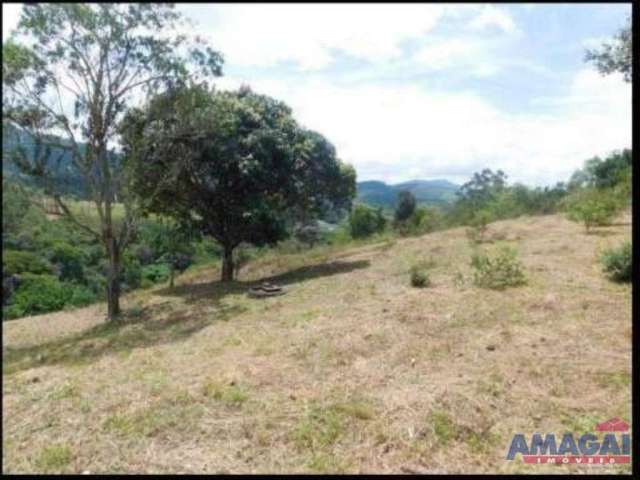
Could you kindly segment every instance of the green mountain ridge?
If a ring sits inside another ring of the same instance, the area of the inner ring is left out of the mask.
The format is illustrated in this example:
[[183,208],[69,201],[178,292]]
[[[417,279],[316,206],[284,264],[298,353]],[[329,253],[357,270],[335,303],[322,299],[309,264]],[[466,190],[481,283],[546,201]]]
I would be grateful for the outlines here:
[[445,179],[435,179],[433,180],[413,180],[389,185],[384,182],[375,180],[358,182],[356,200],[373,206],[387,208],[393,208],[397,200],[398,193],[403,190],[409,191],[415,196],[418,203],[437,205],[442,205],[450,203],[455,200],[455,193],[461,187]]

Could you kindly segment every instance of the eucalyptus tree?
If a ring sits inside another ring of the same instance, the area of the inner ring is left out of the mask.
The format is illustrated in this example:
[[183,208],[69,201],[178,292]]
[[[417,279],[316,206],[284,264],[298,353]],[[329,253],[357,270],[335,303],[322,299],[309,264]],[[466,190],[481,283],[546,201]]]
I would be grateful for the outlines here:
[[[102,241],[109,260],[107,289],[108,319],[115,319],[119,314],[121,255],[134,235],[137,213],[129,188],[126,162],[118,152],[119,140],[116,128],[129,106],[152,93],[178,87],[187,83],[221,75],[222,57],[202,39],[184,34],[187,20],[169,4],[79,4],[63,3],[31,4],[25,3],[17,29],[3,46],[3,123],[11,124],[22,138],[12,156],[24,172],[41,178],[46,194],[51,195],[60,208],[77,226]],[[92,222],[75,215],[61,194],[60,175],[55,174],[56,166],[64,155],[70,156],[72,164],[82,175],[87,195],[95,206],[97,221]],[[124,217],[118,222],[114,214],[115,203],[124,203]]]

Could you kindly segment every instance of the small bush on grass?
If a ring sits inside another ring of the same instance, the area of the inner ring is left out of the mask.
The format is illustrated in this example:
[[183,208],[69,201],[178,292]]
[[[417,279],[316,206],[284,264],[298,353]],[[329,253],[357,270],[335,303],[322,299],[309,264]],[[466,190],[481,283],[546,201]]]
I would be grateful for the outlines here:
[[412,265],[409,272],[410,274],[410,281],[412,286],[417,288],[421,288],[430,286],[431,282],[427,269],[428,265],[424,262],[419,262],[419,263]]
[[493,256],[477,253],[472,256],[471,265],[474,269],[474,282],[478,287],[500,290],[510,287],[522,285],[526,283],[526,279],[521,262],[518,260],[516,251],[509,248],[503,248],[497,255]]
[[626,242],[619,247],[609,249],[604,252],[601,258],[604,270],[612,280],[622,282],[630,282],[632,273],[632,255],[631,242]]
[[593,227],[609,225],[616,214],[620,211],[623,206],[613,190],[586,189],[586,190],[576,192],[568,197],[564,204],[569,220],[585,224],[585,232],[589,232]]

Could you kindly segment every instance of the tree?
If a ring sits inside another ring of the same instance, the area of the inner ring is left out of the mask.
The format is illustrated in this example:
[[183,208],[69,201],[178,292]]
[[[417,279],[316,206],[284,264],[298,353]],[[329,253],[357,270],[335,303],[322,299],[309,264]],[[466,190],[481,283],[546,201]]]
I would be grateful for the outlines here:
[[[3,45],[3,121],[10,121],[32,145],[17,148],[13,158],[24,172],[42,178],[46,194],[51,195],[64,213],[86,232],[102,242],[109,260],[107,288],[108,318],[113,321],[119,314],[121,256],[131,240],[138,214],[128,188],[126,163],[113,150],[117,143],[116,127],[128,105],[147,94],[181,85],[202,75],[217,76],[221,74],[222,57],[200,39],[170,34],[183,25],[183,17],[169,4],[24,4],[17,31],[26,40],[20,44],[13,37]],[[73,164],[81,173],[89,195],[96,207],[98,226],[76,218],[63,199],[55,165],[66,154],[70,154]],[[122,222],[116,222],[113,212],[115,202],[124,203],[125,214]]]
[[462,185],[456,193],[460,199],[471,204],[475,207],[479,207],[494,198],[497,193],[503,190],[506,184],[507,175],[502,170],[498,170],[494,173],[491,169],[484,169],[480,172],[476,172],[470,181]]
[[616,72],[622,73],[626,82],[630,83],[632,80],[632,39],[631,18],[629,17],[625,26],[619,30],[614,37],[613,42],[605,43],[598,49],[590,49],[585,52],[585,61],[593,62],[600,73],[606,75]]
[[416,200],[414,195],[409,191],[403,191],[398,192],[398,200],[395,211],[394,217],[396,222],[398,223],[406,221],[414,212],[416,208]]
[[310,214],[317,214],[329,205],[335,207],[349,205],[355,193],[355,171],[336,158],[334,148],[321,135],[300,128],[292,117],[290,108],[283,103],[267,96],[256,94],[246,87],[234,92],[215,92],[203,85],[178,89],[156,96],[144,107],[131,112],[121,126],[125,153],[131,161],[134,190],[147,211],[169,216],[216,240],[223,249],[221,281],[231,281],[234,277],[233,251],[242,241],[258,246],[275,243],[287,236],[286,222],[294,208],[302,208]]
[[507,176],[502,170],[498,170],[494,173],[491,169],[484,168],[481,172],[476,172],[471,179],[460,187],[456,194],[458,198],[453,208],[452,216],[460,223],[465,224],[471,222],[476,212],[481,209],[488,207],[490,203],[496,201],[497,197],[505,190]]
[[353,210],[349,218],[349,222],[350,232],[353,238],[363,238],[372,235],[373,233],[380,232],[385,228],[386,220],[382,213],[382,208],[373,209],[365,205],[356,205]]
[[569,182],[569,188],[573,190],[582,187],[611,188],[623,181],[625,176],[630,169],[632,164],[632,155],[630,149],[624,149],[621,151],[612,151],[604,160],[597,156],[585,161],[583,168],[576,171],[572,176]]

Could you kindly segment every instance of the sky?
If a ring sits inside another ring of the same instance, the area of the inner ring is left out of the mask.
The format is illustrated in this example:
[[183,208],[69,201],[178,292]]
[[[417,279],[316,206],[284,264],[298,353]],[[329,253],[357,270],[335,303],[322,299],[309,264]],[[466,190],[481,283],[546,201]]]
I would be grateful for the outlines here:
[[[324,134],[336,147],[339,158],[355,166],[359,180],[377,180],[394,183],[415,179],[446,179],[461,184],[482,168],[503,169],[510,181],[539,186],[564,181],[588,158],[631,146],[631,86],[618,75],[601,76],[592,65],[584,62],[584,50],[610,39],[631,15],[631,4],[180,4],[176,7],[194,23],[188,30],[206,38],[225,57],[224,76],[214,82],[221,89],[234,89],[246,83],[254,90],[287,102],[300,124]],[[20,4],[3,4],[3,41],[18,21]]]

